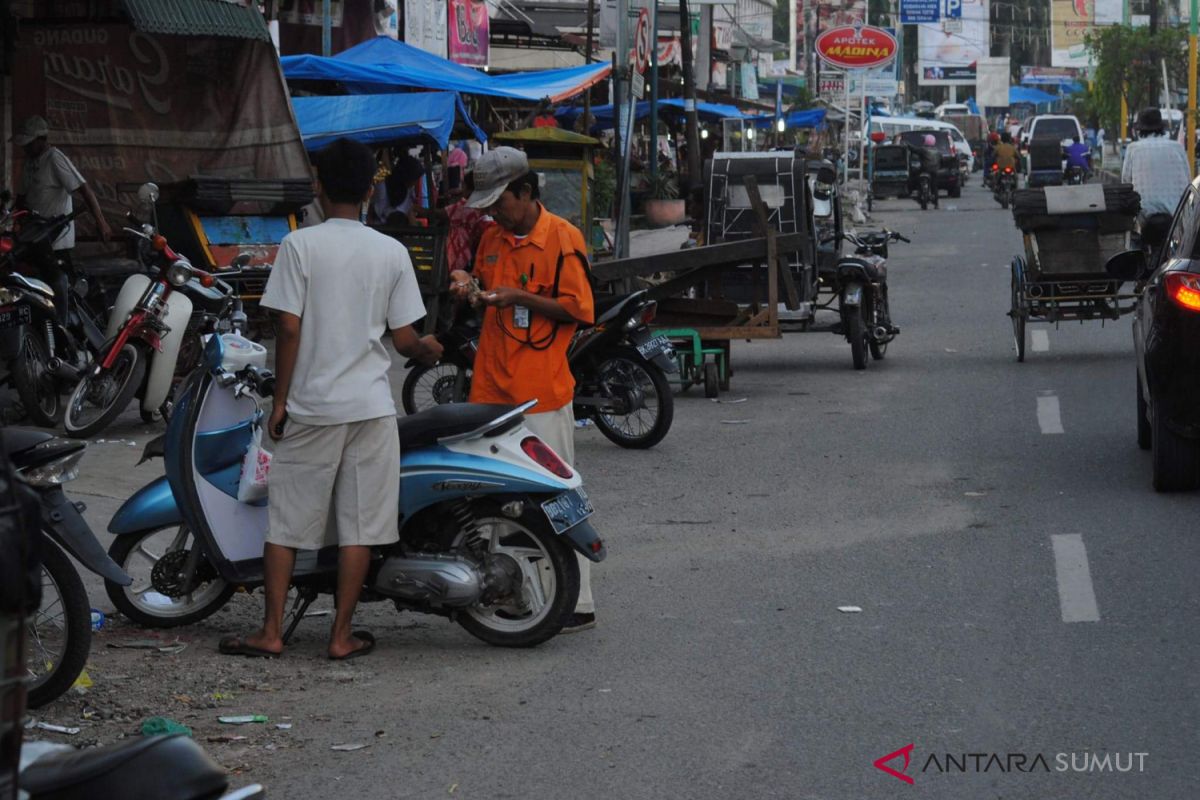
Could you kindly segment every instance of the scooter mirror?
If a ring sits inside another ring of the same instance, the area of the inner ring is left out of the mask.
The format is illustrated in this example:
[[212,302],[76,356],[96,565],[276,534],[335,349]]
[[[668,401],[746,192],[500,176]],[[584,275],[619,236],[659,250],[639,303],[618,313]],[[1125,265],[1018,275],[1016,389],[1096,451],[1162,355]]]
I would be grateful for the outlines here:
[[147,182],[139,187],[137,194],[139,202],[146,206],[153,206],[159,200],[159,188],[154,182]]

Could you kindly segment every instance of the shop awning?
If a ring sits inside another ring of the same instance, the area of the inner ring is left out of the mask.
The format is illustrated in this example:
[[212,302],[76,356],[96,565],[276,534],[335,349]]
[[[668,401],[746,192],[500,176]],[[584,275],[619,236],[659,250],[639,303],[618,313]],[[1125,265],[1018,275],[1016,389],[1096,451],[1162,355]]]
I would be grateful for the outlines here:
[[121,0],[134,28],[141,31],[160,34],[228,37],[270,41],[269,29],[255,3],[248,0]]
[[[826,122],[827,110],[822,108],[799,111],[792,111],[784,116],[786,128],[819,128]],[[754,126],[760,128],[770,128],[776,124],[776,117],[772,115],[762,115],[761,118],[754,118]],[[878,114],[872,111],[873,116]]]
[[293,98],[292,103],[304,145],[308,151],[320,150],[338,138],[345,137],[369,144],[373,144],[428,137],[445,150],[452,135],[458,114],[481,142],[487,138],[470,118],[458,95],[452,92],[430,92],[384,98],[367,95],[348,95]]
[[[739,119],[752,119],[755,115],[747,115],[734,106],[696,101],[698,117],[712,121],[730,118]],[[593,129],[605,130],[614,127],[614,115],[612,103],[601,106],[593,106],[590,111],[594,120]],[[583,112],[582,107],[569,107],[559,109],[554,113],[564,127],[572,128],[576,120]],[[684,100],[672,98],[658,101],[661,109],[683,116]],[[640,101],[636,108],[636,118],[641,119],[650,115],[650,101]]]
[[576,95],[609,76],[611,64],[593,64],[576,67],[497,76],[460,65],[384,35],[362,43],[331,58],[308,55],[286,56],[281,59],[284,77],[294,80],[339,81],[355,94],[373,94],[419,89],[440,90],[501,97],[537,102],[547,98],[552,102],[560,102]]
[[1059,97],[1040,90],[1021,86],[1011,86],[1009,92],[1009,104],[1025,103],[1038,104],[1057,102],[1060,98]]

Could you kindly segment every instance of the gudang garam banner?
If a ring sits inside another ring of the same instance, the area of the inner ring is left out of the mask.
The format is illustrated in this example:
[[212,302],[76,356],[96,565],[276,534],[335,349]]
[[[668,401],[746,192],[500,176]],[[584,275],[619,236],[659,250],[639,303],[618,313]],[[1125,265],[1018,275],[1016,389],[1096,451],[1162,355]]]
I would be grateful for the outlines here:
[[1086,37],[1093,28],[1119,24],[1122,19],[1122,0],[1051,0],[1051,65],[1057,67],[1085,68],[1091,66],[1090,55],[1086,47]]
[[990,36],[988,0],[962,0],[962,20],[948,20],[918,25],[918,81],[920,85],[944,86],[949,85],[973,85],[976,81],[976,65],[979,59],[990,56]]
[[450,60],[463,65],[478,67],[487,67],[489,62],[489,41],[490,29],[487,4],[484,0],[450,0],[448,11],[448,35],[447,40],[448,56]]

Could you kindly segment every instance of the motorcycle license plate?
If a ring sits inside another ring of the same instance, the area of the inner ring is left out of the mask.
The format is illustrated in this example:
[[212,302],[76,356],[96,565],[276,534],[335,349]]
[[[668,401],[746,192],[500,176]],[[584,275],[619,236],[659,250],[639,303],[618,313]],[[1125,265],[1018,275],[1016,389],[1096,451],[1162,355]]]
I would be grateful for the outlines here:
[[594,510],[585,491],[581,487],[566,492],[552,499],[542,503],[542,508],[556,533],[560,535],[594,514]]
[[0,309],[0,329],[4,329],[18,327],[31,324],[32,320],[31,308],[27,305],[5,307]]
[[641,344],[637,345],[637,350],[642,357],[649,360],[671,349],[671,344],[669,338],[662,336],[658,336]]

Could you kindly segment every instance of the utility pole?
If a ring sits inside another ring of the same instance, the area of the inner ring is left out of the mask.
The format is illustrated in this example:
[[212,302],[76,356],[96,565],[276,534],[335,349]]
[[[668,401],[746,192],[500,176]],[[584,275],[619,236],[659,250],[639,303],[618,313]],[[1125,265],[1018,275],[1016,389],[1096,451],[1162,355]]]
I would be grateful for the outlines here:
[[[594,41],[595,0],[588,0],[585,51],[585,63],[592,64]],[[591,136],[591,88],[584,92],[583,129],[581,133]]]
[[658,0],[651,0],[650,23],[651,28],[649,62],[648,66],[650,73],[650,113],[649,120],[651,131],[650,164],[650,186],[657,186],[658,168],[658,98],[659,91],[658,84]]
[[332,37],[331,33],[332,21],[331,0],[323,0],[322,21],[322,55],[329,58],[332,54]]
[[[1127,83],[1122,85],[1121,95],[1119,136],[1118,147],[1124,145],[1128,135],[1128,111],[1127,98],[1128,90]],[[1129,30],[1131,23],[1131,13],[1130,0],[1123,0],[1123,27]]]
[[1188,101],[1186,150],[1191,174],[1195,175],[1196,118],[1197,110],[1197,65],[1198,57],[1197,50],[1198,42],[1200,2],[1196,0],[1191,0],[1190,5],[1189,34]]
[[691,190],[702,185],[699,129],[695,90],[695,77],[692,54],[691,21],[687,0],[680,0],[680,18],[683,78],[684,82],[684,103],[688,157],[688,174],[687,189],[690,196]]

